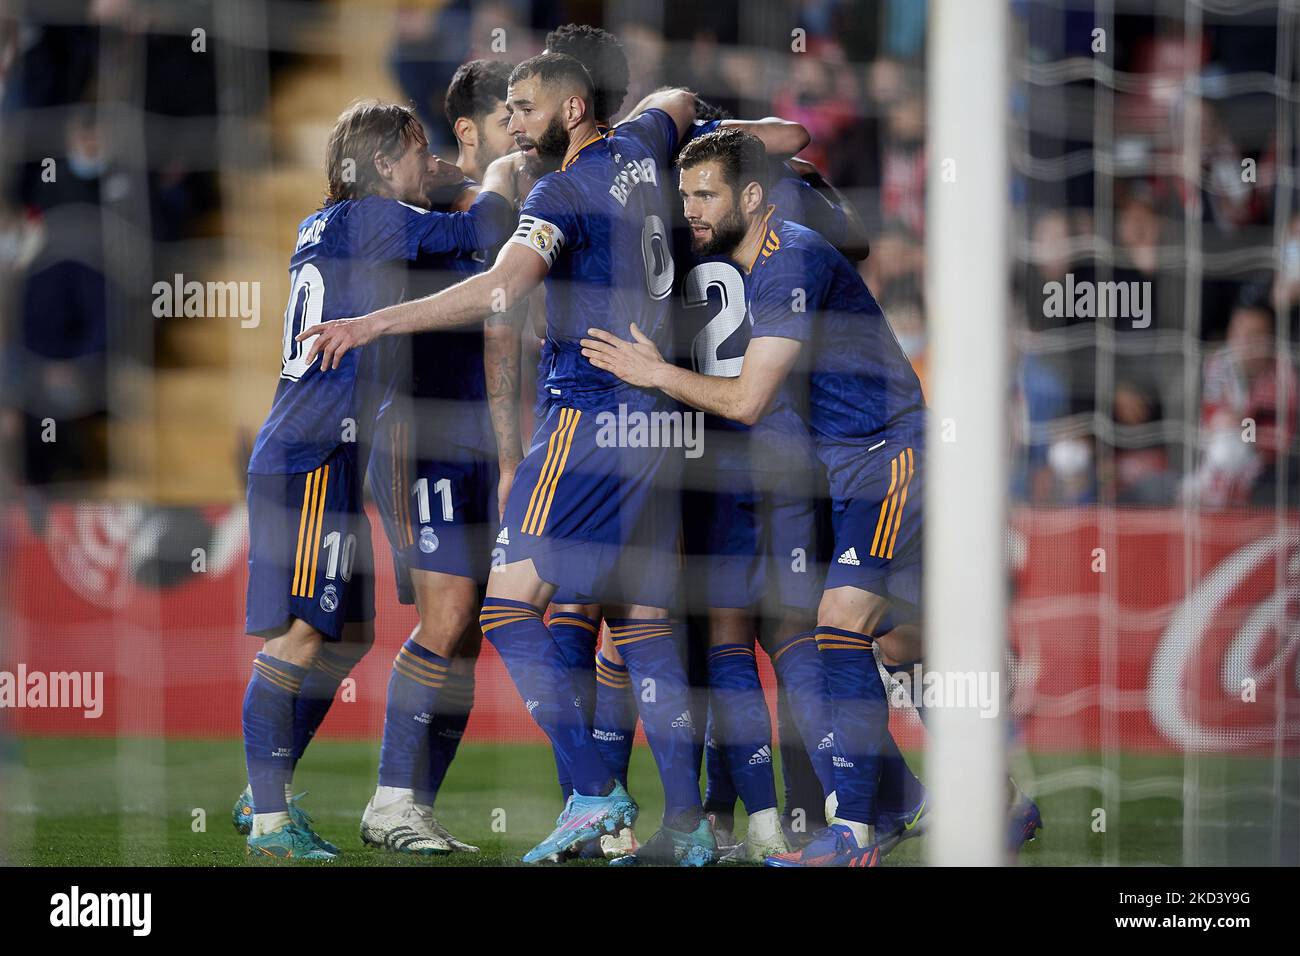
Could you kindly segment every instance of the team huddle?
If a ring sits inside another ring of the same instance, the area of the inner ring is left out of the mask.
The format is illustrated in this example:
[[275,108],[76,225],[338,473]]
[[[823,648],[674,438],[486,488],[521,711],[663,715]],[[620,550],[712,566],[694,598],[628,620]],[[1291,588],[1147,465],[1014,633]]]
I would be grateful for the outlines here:
[[[604,30],[568,25],[548,35],[547,52],[514,66],[475,60],[456,71],[445,108],[461,150],[454,166],[431,155],[421,124],[407,108],[365,101],[345,110],[328,141],[326,204],[301,223],[292,260],[279,387],[250,459],[248,633],[262,638],[242,708],[249,783],[233,812],[251,855],[332,861],[338,854],[291,795],[293,773],[343,680],[373,643],[375,565],[362,491],[367,478],[392,551],[400,601],[416,605],[420,621],[392,663],[376,789],[360,820],[362,842],[391,852],[424,855],[478,851],[441,825],[433,808],[473,707],[475,662],[484,637],[497,649],[530,716],[551,740],[563,804],[554,831],[523,856],[526,863],[603,856],[613,865],[760,862],[773,866],[871,866],[926,825],[926,793],[889,734],[885,672],[911,669],[922,657],[921,590],[926,411],[919,381],[852,260],[866,255],[860,220],[844,198],[796,154],[810,142],[804,127],[778,119],[733,120],[682,88],[653,92],[621,118],[629,73],[620,43]],[[666,813],[652,837],[638,844],[627,770],[638,719],[661,776]],[[755,642],[767,652],[777,679],[787,813],[778,811],[771,716],[759,677]],[[521,436],[521,341],[540,339],[534,433]],[[1041,826],[1037,807],[1008,783],[1008,842],[1017,848]],[[703,426],[689,455],[672,439],[685,415]],[[744,840],[731,836],[737,798],[748,812]]]

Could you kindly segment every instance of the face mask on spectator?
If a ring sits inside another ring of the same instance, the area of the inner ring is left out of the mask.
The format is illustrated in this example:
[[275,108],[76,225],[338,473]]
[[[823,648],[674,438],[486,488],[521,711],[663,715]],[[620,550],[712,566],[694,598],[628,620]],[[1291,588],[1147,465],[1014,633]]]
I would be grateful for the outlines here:
[[74,149],[68,153],[68,164],[74,175],[83,180],[92,180],[100,177],[107,167],[107,160],[102,156],[91,156]]
[[1052,443],[1048,452],[1048,462],[1052,470],[1061,480],[1070,481],[1081,475],[1091,467],[1092,455],[1088,442],[1082,439],[1065,439]]
[[1215,428],[1210,434],[1206,450],[1206,463],[1212,469],[1223,472],[1235,472],[1244,468],[1252,462],[1254,456],[1251,445],[1243,440],[1241,431],[1236,427]]

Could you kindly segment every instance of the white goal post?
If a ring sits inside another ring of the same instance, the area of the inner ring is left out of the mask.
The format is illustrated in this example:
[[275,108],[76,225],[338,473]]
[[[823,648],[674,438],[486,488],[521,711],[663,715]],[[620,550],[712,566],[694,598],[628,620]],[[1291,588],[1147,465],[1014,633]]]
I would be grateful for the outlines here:
[[[926,502],[926,667],[935,676],[963,674],[997,675],[1004,695],[1007,592],[1004,541],[1008,492],[1007,363],[1009,177],[1007,159],[1008,11],[1004,3],[986,0],[932,0],[927,67],[926,297],[930,347]],[[1003,704],[993,718],[971,705],[928,708],[928,740],[925,773],[935,807],[927,851],[935,865],[997,865],[1003,862],[1007,795]]]

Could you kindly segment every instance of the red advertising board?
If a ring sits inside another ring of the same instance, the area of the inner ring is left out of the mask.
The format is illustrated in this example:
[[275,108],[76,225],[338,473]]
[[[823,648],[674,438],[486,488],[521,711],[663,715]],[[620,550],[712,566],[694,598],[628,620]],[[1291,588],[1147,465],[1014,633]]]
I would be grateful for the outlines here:
[[[1293,753],[1300,733],[1297,651],[1300,596],[1300,538],[1295,514],[1283,522],[1270,512],[1206,514],[1190,521],[1178,510],[1080,510],[1018,512],[1011,533],[1011,606],[1010,711],[1027,745],[1033,750],[1080,750],[1108,746],[1152,752],[1272,753],[1278,739]],[[246,519],[242,508],[158,509],[118,504],[59,504],[36,514],[12,507],[0,525],[4,614],[0,642],[0,672],[102,672],[102,714],[88,719],[80,708],[0,706],[0,726],[18,734],[237,736],[248,667],[260,643],[242,633],[246,564]],[[326,736],[376,739],[382,725],[385,689],[392,657],[416,621],[413,608],[398,606],[387,560],[379,559],[376,647],[354,672],[355,687],[335,705],[320,733]],[[540,740],[493,650],[486,644],[479,666],[476,705],[466,736],[479,740]],[[905,745],[917,743],[919,727],[910,711],[899,711],[893,726]]]

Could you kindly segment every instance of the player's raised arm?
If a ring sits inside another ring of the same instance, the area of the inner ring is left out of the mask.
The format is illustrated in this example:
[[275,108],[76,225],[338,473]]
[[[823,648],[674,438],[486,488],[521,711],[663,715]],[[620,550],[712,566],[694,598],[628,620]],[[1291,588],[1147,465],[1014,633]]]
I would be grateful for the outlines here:
[[768,155],[775,159],[783,159],[793,156],[808,146],[811,141],[811,136],[802,124],[777,117],[768,117],[758,120],[740,120],[732,119],[722,120],[720,124],[722,128],[738,128],[758,138],[763,144]]
[[741,375],[728,378],[704,375],[681,368],[665,361],[652,341],[633,324],[630,329],[635,341],[628,342],[604,330],[592,328],[581,342],[583,355],[594,365],[635,386],[658,389],[679,401],[710,413],[752,426],[767,413],[800,351],[801,343],[795,340],[776,337],[753,338],[745,351]]
[[[513,205],[517,203],[520,197],[520,181],[524,174],[524,159],[520,154],[512,152],[502,156],[490,163],[484,172],[482,182],[478,188],[480,192],[492,192],[504,198]],[[531,187],[531,179],[527,182]]]
[[696,117],[695,96],[691,91],[683,89],[663,89],[648,94],[628,115],[624,122],[635,118],[650,109],[659,109],[668,115],[676,124],[678,144],[694,122]]
[[[811,136],[801,123],[773,116],[757,120],[719,119],[707,125],[707,131],[717,128],[738,128],[758,138],[763,144],[769,156],[778,159],[794,156],[811,142]],[[712,109],[694,93],[687,89],[665,88],[649,94],[631,110],[623,122],[632,119],[651,108],[666,109],[657,98],[669,95],[685,94],[691,97],[694,114],[692,124],[703,109]],[[679,125],[679,132],[685,136],[685,129]]]
[[408,259],[420,254],[437,255],[454,252],[466,252],[497,247],[509,237],[515,223],[514,205],[517,197],[516,174],[520,161],[519,156],[507,155],[499,158],[486,168],[482,184],[473,188],[473,201],[465,211],[440,212],[412,210],[416,240],[407,253]]
[[394,305],[355,319],[342,319],[322,324],[296,337],[299,342],[315,338],[306,359],[308,367],[320,354],[322,372],[337,368],[343,356],[352,349],[365,345],[379,336],[444,330],[474,325],[491,315],[511,309],[543,281],[549,266],[546,260],[511,242],[502,249],[492,269],[428,297]]

